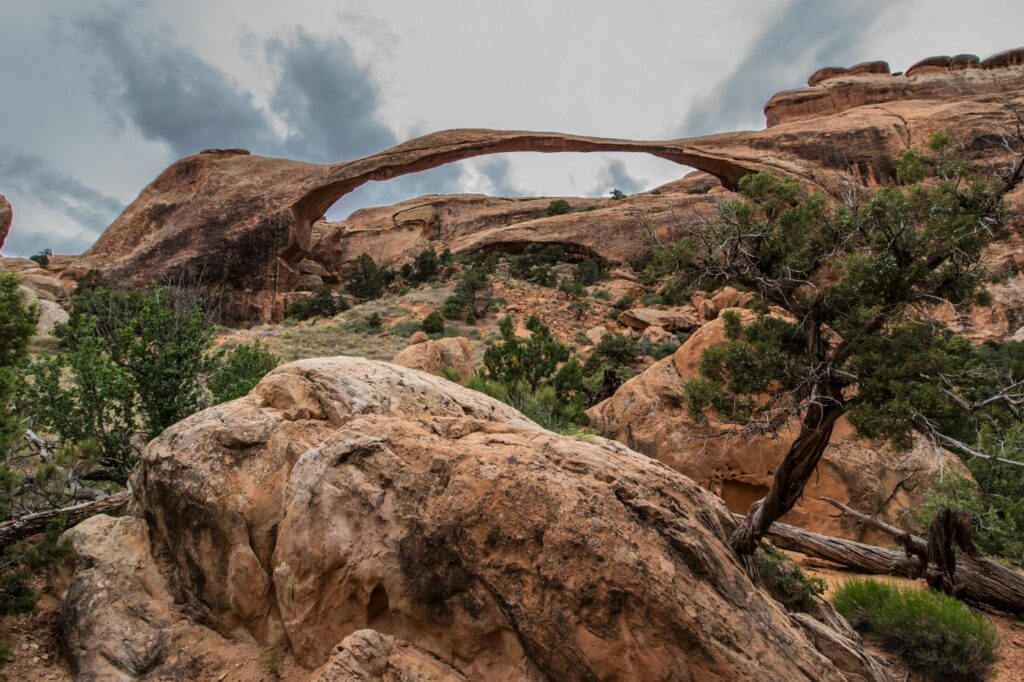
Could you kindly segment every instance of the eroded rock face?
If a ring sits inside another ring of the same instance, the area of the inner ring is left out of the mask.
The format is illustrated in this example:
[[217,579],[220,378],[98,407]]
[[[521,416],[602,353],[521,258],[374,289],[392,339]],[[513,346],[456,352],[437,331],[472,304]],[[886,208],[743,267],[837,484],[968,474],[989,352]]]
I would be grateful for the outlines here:
[[[719,318],[702,326],[674,353],[625,383],[612,397],[587,411],[592,423],[601,435],[619,440],[635,450],[650,455],[718,493],[732,510],[742,514],[768,491],[776,468],[797,433],[796,425],[781,432],[777,438],[737,435],[738,427],[713,421],[707,425],[698,425],[687,415],[683,392],[684,381],[697,376],[702,349],[724,342],[724,320]],[[826,495],[899,526],[914,523],[910,513],[920,509],[940,467],[969,477],[959,458],[944,452],[937,458],[933,449],[919,440],[909,452],[895,452],[889,447],[856,439],[849,424],[843,419],[836,426],[832,440],[798,504],[782,520],[824,534],[887,545],[892,540],[837,515],[820,498]],[[744,321],[752,320],[752,312],[736,309]]]
[[[677,680],[699,679],[880,680],[885,678],[847,657],[837,665],[817,649],[813,638],[749,580],[727,547],[733,520],[721,501],[682,475],[613,441],[584,442],[546,432],[506,405],[428,374],[351,357],[294,362],[274,370],[247,397],[200,412],[169,429],[146,448],[135,483],[139,511],[150,520],[174,570],[170,572],[189,607],[228,637],[289,646],[297,661],[324,679],[375,679],[380,670],[411,670],[409,679],[580,679]],[[91,610],[101,619],[113,609],[97,600]],[[862,651],[854,639],[833,633],[855,651]]]

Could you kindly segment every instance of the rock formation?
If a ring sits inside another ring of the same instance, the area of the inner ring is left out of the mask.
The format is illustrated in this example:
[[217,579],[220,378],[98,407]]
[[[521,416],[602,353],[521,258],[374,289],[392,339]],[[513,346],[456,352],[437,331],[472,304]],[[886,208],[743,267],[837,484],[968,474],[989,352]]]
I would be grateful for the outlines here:
[[476,371],[475,355],[471,342],[466,337],[451,337],[414,343],[397,354],[391,361],[395,364],[441,376],[446,369],[455,372],[462,381],[469,377]]
[[290,679],[347,680],[377,679],[658,680],[722,679],[883,680],[888,678],[840,620],[809,621],[790,616],[749,579],[727,546],[734,520],[718,499],[678,473],[613,441],[584,442],[546,432],[504,404],[427,374],[382,363],[341,357],[290,363],[271,372],[248,396],[188,417],[148,445],[134,481],[138,515],[117,519],[98,516],[70,531],[76,553],[63,572],[63,612],[72,663],[81,680],[200,675],[221,670],[235,646],[257,656],[259,648],[286,644],[306,672]]
[[[810,88],[778,94],[765,106],[769,129],[666,141],[637,141],[521,131],[455,130],[430,134],[362,159],[329,166],[251,156],[243,150],[212,150],[177,161],[148,186],[83,257],[81,266],[101,268],[127,285],[182,279],[225,297],[229,314],[240,320],[269,319],[281,314],[281,294],[294,290],[302,277],[298,265],[321,243],[330,263],[360,252],[378,252],[386,261],[403,257],[443,228],[431,222],[445,213],[429,200],[414,200],[409,219],[379,213],[384,230],[373,230],[369,214],[365,230],[316,223],[338,198],[370,180],[381,180],[480,155],[516,151],[607,151],[647,153],[710,173],[731,189],[744,174],[770,169],[838,197],[853,179],[867,186],[892,180],[897,157],[909,146],[922,145],[933,131],[949,131],[983,163],[1002,159],[992,137],[1013,118],[1005,104],[1021,100],[1024,72],[1019,50],[982,60],[977,68],[959,68],[963,59],[938,70],[932,65],[909,76],[890,74],[882,62],[817,73]],[[544,225],[502,225],[490,234],[469,227],[451,243],[469,249],[526,240],[564,241],[567,233],[593,232],[601,217],[621,226],[617,207],[605,216],[561,217]],[[384,232],[395,228],[416,240],[396,240]],[[579,245],[599,253],[600,243],[592,237]]]
[[[677,351],[626,382],[613,396],[587,411],[597,432],[606,437],[613,438],[674,468],[719,494],[733,512],[744,513],[768,491],[776,468],[796,434],[785,429],[778,437],[741,435],[737,426],[721,423],[698,425],[687,415],[683,393],[684,381],[697,376],[701,352],[707,347],[725,342],[723,319],[715,319],[694,332]],[[889,544],[889,538],[865,528],[849,518],[835,515],[820,498],[826,495],[898,526],[913,524],[912,512],[920,509],[940,466],[948,472],[969,476],[961,462],[950,453],[937,454],[919,438],[909,452],[895,452],[885,446],[855,440],[850,426],[842,420],[801,500],[782,520],[820,533],[862,541]],[[748,311],[738,311],[747,322],[754,316]]]
[[0,248],[1,250],[11,226],[13,218],[13,210],[11,205],[3,195],[0,195]]

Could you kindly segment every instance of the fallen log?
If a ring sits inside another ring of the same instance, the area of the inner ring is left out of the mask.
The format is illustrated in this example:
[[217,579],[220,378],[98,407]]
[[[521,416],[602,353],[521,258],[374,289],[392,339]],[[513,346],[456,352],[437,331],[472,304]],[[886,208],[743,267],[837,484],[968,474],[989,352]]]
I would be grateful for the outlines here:
[[[914,579],[922,578],[933,582],[941,578],[941,570],[927,562],[927,542],[923,539],[860,513],[834,501],[830,501],[834,506],[882,532],[890,535],[905,547],[905,552],[895,551],[858,542],[819,534],[778,522],[774,523],[765,536],[779,548],[826,560],[860,573],[898,576]],[[1024,575],[984,558],[962,555],[957,558],[955,577],[958,590],[955,596],[967,602],[992,607],[1015,614],[1024,614]],[[733,515],[738,520],[742,520],[742,515]]]
[[20,540],[44,531],[50,522],[56,520],[63,520],[66,527],[70,527],[94,515],[114,511],[126,505],[131,496],[131,491],[124,491],[97,500],[71,506],[53,509],[25,515],[0,523],[0,551]]

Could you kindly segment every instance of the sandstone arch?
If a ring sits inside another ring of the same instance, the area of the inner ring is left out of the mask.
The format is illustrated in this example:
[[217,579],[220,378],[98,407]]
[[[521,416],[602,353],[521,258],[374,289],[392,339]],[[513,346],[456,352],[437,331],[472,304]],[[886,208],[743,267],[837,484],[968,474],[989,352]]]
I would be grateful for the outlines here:
[[868,63],[852,68],[863,76],[825,79],[813,87],[777,94],[765,107],[769,129],[663,141],[642,141],[541,132],[462,129],[432,133],[361,159],[326,165],[252,156],[243,150],[210,150],[173,163],[123,212],[79,262],[80,269],[101,268],[123,285],[136,286],[168,278],[190,280],[215,294],[222,293],[230,304],[228,316],[237,320],[271,319],[280,293],[292,291],[299,278],[295,266],[309,253],[311,226],[339,198],[367,182],[384,180],[481,155],[509,152],[639,152],[653,155],[715,175],[726,188],[733,188],[743,175],[765,169],[784,174],[835,195],[848,183],[851,170],[862,184],[885,183],[894,176],[895,161],[908,146],[922,144],[931,132],[942,129],[968,141],[985,133],[980,129],[1008,121],[1005,103],[1019,97],[1024,78],[1016,50],[982,61],[983,68],[944,72],[917,79],[885,74],[881,63]]

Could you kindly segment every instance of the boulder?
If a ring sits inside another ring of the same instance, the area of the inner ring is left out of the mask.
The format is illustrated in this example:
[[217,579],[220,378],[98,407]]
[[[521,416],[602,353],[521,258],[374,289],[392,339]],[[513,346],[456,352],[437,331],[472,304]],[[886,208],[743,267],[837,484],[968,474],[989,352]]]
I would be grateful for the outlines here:
[[462,381],[475,374],[476,368],[475,355],[471,342],[466,337],[450,337],[413,344],[399,352],[391,361],[395,364],[441,376],[445,368],[455,371]]
[[596,346],[607,333],[614,333],[604,326],[598,325],[587,330],[584,334],[587,339],[591,344]]
[[430,340],[430,337],[423,330],[416,331],[410,338],[409,341],[410,346],[424,343]]
[[[138,514],[146,518],[183,608],[235,642],[289,646],[296,661],[321,679],[573,679],[684,680],[691,679],[886,680],[850,653],[864,651],[856,640],[837,630],[815,638],[751,581],[727,545],[735,521],[718,498],[666,466],[607,439],[582,441],[544,431],[507,405],[422,372],[355,357],[296,361],[273,370],[247,397],[207,409],[171,427],[146,447],[133,480]],[[80,633],[75,655],[83,660],[106,639],[145,640],[147,631],[112,630],[110,623],[135,616],[125,597],[139,593],[133,586],[149,574],[143,521],[130,517],[116,522],[138,528],[137,552],[144,575],[111,574],[87,608],[71,608],[76,599],[65,596],[66,626]],[[836,663],[818,649],[818,640],[844,652]],[[145,674],[155,679],[169,675],[158,661]],[[166,593],[154,587],[148,598],[168,603]],[[209,678],[200,664],[187,677]],[[83,561],[78,574],[84,581],[89,566]]]
[[11,227],[13,216],[13,211],[11,205],[3,195],[0,195],[0,248],[1,250]]
[[652,325],[641,332],[641,338],[653,345],[658,345],[666,343],[674,343],[676,348],[681,344],[675,334],[670,333],[661,327]]
[[[683,392],[684,381],[697,376],[702,349],[724,342],[724,321],[720,318],[701,326],[673,355],[659,361],[628,381],[610,398],[587,410],[593,426],[601,435],[615,439],[674,468],[719,494],[733,512],[746,513],[752,503],[764,495],[770,486],[774,472],[796,433],[796,424],[782,430],[778,437],[739,435],[737,426],[713,421],[707,425],[696,424],[687,414]],[[908,452],[895,452],[889,447],[856,439],[849,424],[841,419],[816,473],[798,504],[782,520],[820,533],[888,545],[890,539],[835,513],[820,498],[827,495],[898,526],[913,526],[912,512],[922,506],[940,469],[969,477],[969,473],[956,456],[945,453],[937,458],[932,448],[920,438]],[[751,311],[737,310],[745,322],[753,318]]]
[[315,671],[310,682],[378,682],[383,680],[400,682],[466,682],[467,678],[454,668],[441,661],[428,651],[370,629],[363,629],[355,632],[344,639],[326,663]]
[[24,293],[26,304],[36,304],[38,311],[36,334],[43,336],[51,335],[57,325],[66,323],[69,319],[69,313],[51,298],[45,290],[35,289],[23,284],[18,287]]
[[651,308],[633,308],[625,311],[618,316],[617,321],[621,324],[635,330],[641,331],[650,326],[657,326],[669,331],[689,331],[699,327],[700,323],[695,316],[692,307],[685,307],[663,310]]
[[646,292],[645,287],[636,280],[617,277],[586,288],[592,294],[596,291],[605,291],[608,296],[608,300],[614,302],[626,297],[638,298]]

